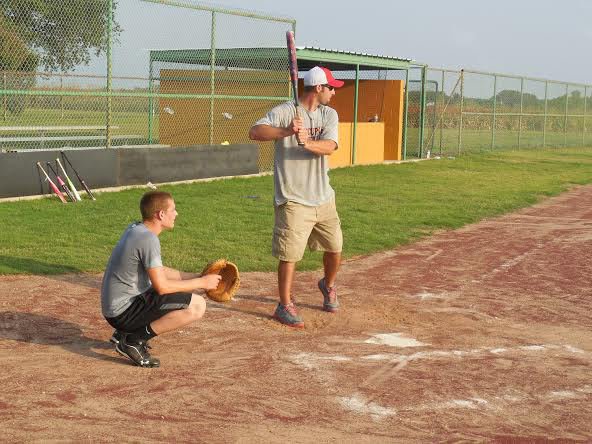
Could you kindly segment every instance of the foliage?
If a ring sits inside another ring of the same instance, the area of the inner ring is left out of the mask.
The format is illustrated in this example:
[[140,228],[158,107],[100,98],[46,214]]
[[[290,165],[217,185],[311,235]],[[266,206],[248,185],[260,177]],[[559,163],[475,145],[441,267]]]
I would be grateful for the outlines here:
[[[96,57],[106,50],[108,41],[108,0],[3,0],[0,4],[0,28],[6,31],[0,31],[0,69],[20,70],[24,67],[19,61],[24,53],[28,54],[28,64],[25,70],[31,71],[31,64],[34,60],[29,54],[35,54],[39,64],[49,71],[67,71],[79,65],[88,64],[93,53]],[[120,32],[118,25],[114,23],[114,36]]]

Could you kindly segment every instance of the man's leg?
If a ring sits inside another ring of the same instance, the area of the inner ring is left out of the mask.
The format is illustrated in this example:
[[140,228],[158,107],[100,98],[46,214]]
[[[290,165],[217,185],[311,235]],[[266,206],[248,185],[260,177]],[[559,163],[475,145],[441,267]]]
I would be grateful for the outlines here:
[[152,322],[150,326],[154,332],[158,335],[178,329],[202,318],[206,309],[206,302],[202,296],[196,294],[192,294],[191,302],[187,308],[169,312],[160,318]]
[[156,358],[152,357],[148,351],[147,341],[156,335],[177,329],[201,318],[205,312],[206,304],[203,297],[195,294],[183,293],[178,293],[160,296],[152,290],[145,295],[146,301],[141,312],[137,314],[131,324],[142,325],[134,329],[130,329],[123,339],[117,344],[116,349],[119,353],[129,358],[138,365],[144,367],[159,367],[160,361]]
[[341,252],[335,253],[329,252],[325,252],[323,256],[324,272],[325,282],[328,287],[334,287],[336,278],[338,272],[341,260]]
[[282,305],[287,305],[291,303],[291,290],[293,282],[296,265],[296,262],[288,262],[280,260],[278,266],[278,283],[279,295],[280,301]]

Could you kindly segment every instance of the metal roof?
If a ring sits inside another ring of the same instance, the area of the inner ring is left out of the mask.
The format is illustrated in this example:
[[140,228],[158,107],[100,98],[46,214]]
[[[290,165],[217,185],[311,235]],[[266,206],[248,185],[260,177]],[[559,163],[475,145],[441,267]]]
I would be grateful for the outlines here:
[[[325,66],[332,70],[351,70],[358,66],[362,70],[390,69],[405,70],[409,68],[412,63],[411,59],[331,49],[303,46],[296,49],[299,69],[306,70],[318,64]],[[287,61],[287,49],[283,47],[271,47],[267,48],[221,48],[215,50],[215,65],[232,68],[260,69],[273,66],[283,66]],[[211,55],[211,49],[201,49],[150,50],[150,59],[152,63],[156,61],[189,64],[210,65]]]

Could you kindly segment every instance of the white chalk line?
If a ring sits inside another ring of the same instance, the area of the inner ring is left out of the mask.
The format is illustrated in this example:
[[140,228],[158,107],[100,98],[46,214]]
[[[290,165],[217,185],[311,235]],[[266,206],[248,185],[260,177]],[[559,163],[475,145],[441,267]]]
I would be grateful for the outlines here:
[[475,396],[463,399],[451,399],[442,401],[428,402],[419,405],[394,407],[390,406],[382,406],[375,402],[369,400],[357,392],[349,397],[337,397],[337,401],[344,409],[357,414],[368,415],[376,422],[392,416],[396,416],[402,413],[410,413],[422,411],[432,411],[456,409],[474,410],[487,409],[497,410],[513,404],[524,403],[536,401],[550,402],[568,400],[588,399],[592,394],[592,384],[579,387],[567,389],[557,389],[540,393],[530,394],[519,393],[505,394],[494,396]]

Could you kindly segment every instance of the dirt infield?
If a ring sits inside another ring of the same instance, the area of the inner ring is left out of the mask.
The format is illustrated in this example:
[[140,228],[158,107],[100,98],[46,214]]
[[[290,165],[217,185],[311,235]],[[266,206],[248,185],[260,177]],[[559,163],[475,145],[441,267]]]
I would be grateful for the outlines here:
[[0,420],[2,427],[0,441],[249,442],[386,442],[482,440],[512,441],[553,439],[590,442],[592,433],[592,186],[578,188],[526,210],[437,235],[406,247],[349,261],[341,269],[338,292],[344,309],[335,315],[322,312],[316,283],[320,272],[298,273],[295,292],[307,329],[296,332],[269,319],[275,305],[275,274],[245,272],[237,299],[228,305],[210,303],[204,320],[190,328],[154,339],[152,352],[163,361],[160,369],[138,369],[115,353],[107,340],[112,332],[99,314],[99,275],[71,275],[47,277],[0,276]]

